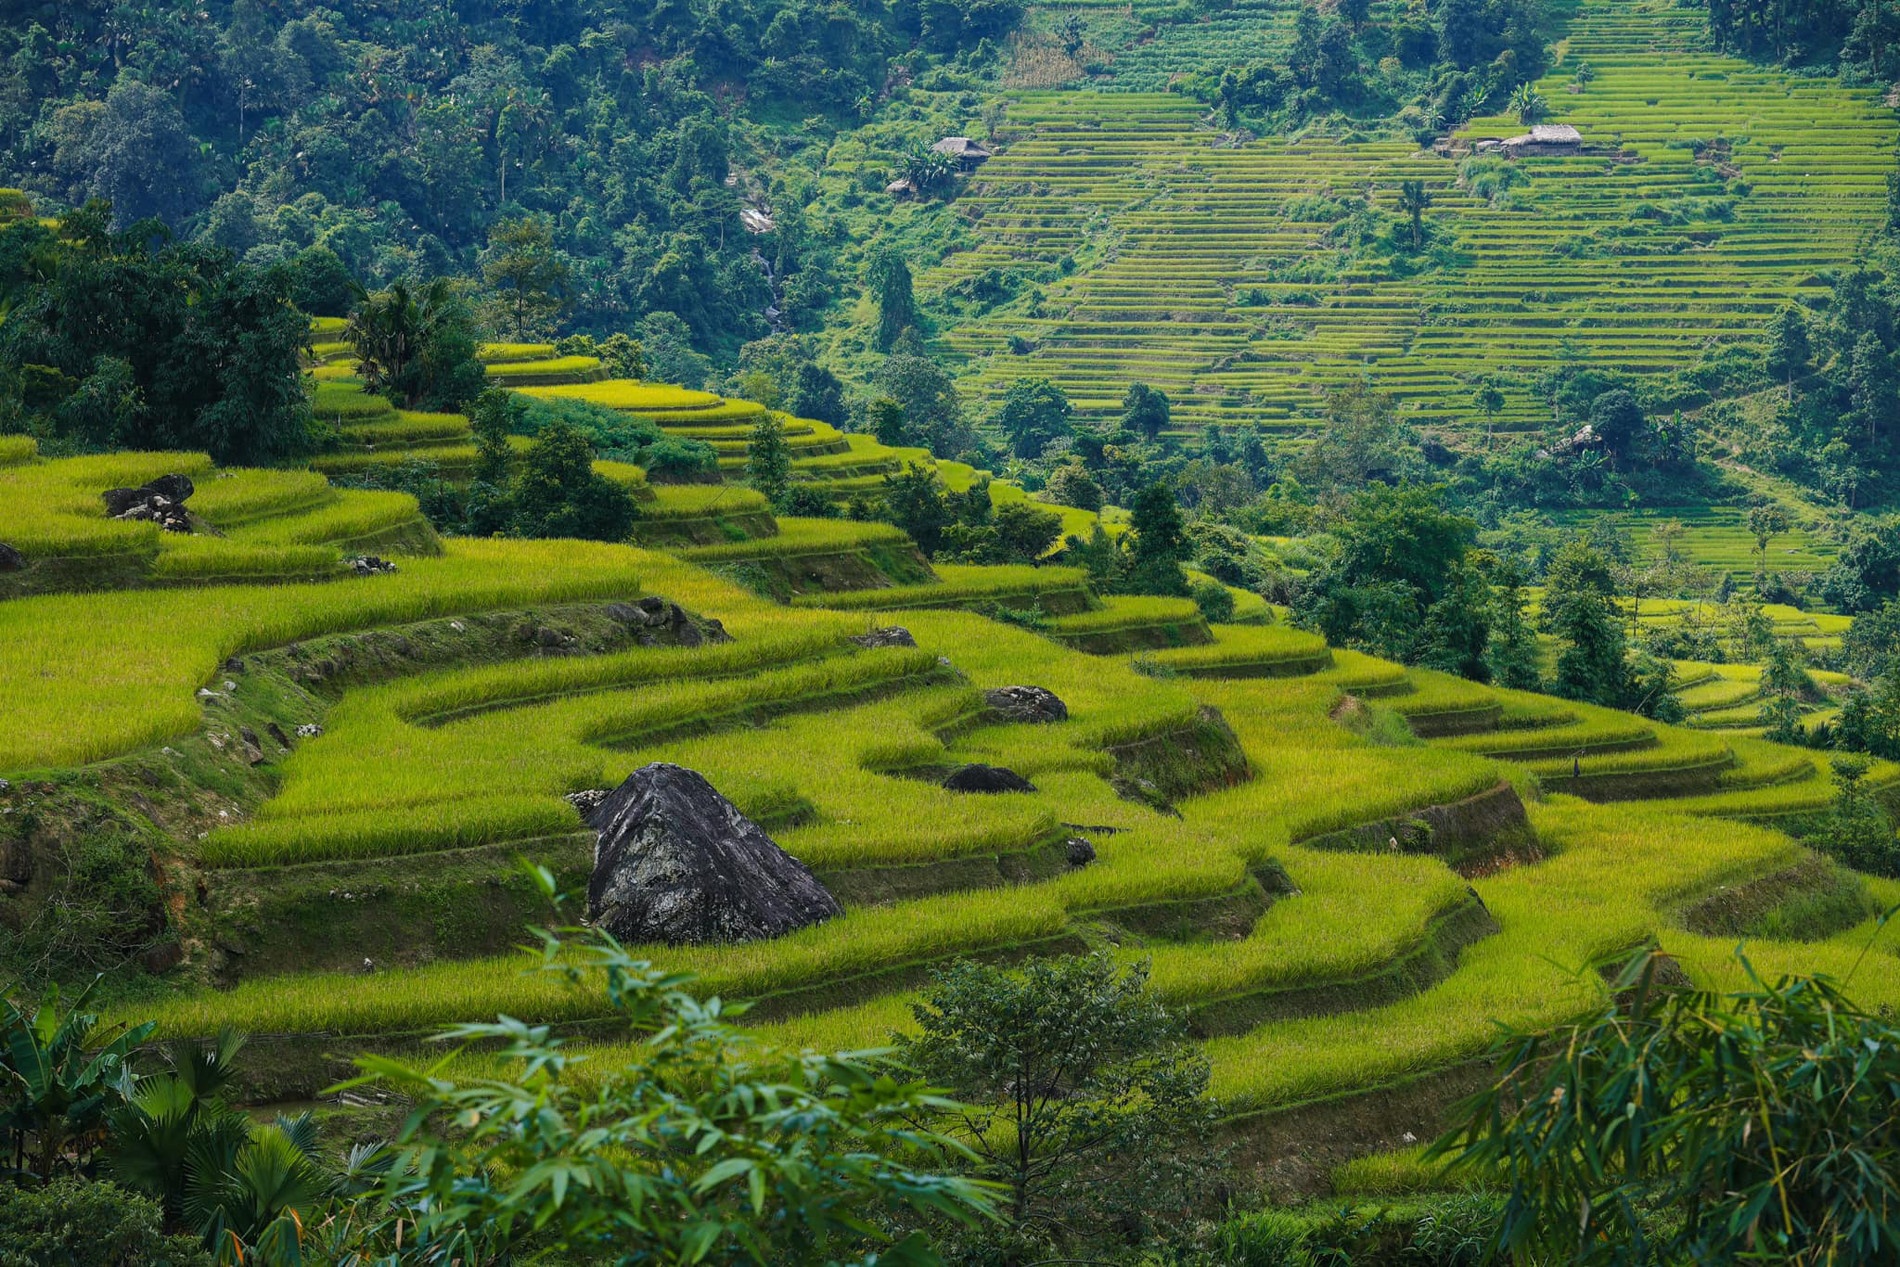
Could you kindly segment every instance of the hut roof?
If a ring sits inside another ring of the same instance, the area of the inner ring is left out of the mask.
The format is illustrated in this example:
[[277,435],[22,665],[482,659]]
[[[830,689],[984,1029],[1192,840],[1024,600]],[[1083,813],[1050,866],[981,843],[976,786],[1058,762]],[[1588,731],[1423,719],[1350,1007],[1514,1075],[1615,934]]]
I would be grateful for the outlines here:
[[1581,135],[1575,127],[1567,124],[1533,125],[1529,132],[1506,139],[1502,144],[1509,149],[1529,145],[1577,145],[1581,143]]
[[967,137],[956,136],[942,138],[930,147],[933,151],[961,158],[987,158],[991,156],[990,152]]

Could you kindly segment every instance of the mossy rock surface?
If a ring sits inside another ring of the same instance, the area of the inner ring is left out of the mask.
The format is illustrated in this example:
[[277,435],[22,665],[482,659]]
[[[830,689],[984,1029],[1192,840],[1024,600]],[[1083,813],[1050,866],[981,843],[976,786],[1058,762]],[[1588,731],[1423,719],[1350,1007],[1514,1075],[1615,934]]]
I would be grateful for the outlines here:
[[1297,843],[1307,848],[1372,853],[1432,853],[1466,876],[1483,874],[1514,863],[1533,862],[1543,854],[1517,789],[1506,781],[1469,798],[1303,839]]

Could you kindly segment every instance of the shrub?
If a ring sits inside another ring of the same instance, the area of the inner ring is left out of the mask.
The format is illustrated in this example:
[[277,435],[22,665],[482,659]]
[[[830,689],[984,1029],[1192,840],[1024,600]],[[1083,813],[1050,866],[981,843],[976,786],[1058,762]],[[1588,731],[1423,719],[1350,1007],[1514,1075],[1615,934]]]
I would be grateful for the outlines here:
[[1103,505],[1103,490],[1080,463],[1068,462],[1057,466],[1051,473],[1043,491],[1043,498],[1050,502],[1098,513]]
[[1669,988],[1658,977],[1665,957],[1646,950],[1621,969],[1610,997],[1584,1021],[1542,1033],[1507,1027],[1496,1042],[1497,1081],[1460,1110],[1465,1123],[1427,1155],[1454,1155],[1457,1164],[1496,1170],[1510,1191],[1496,1240],[1513,1260],[1587,1263],[1874,1262],[1893,1258],[1900,1137],[1891,1109],[1893,1081],[1900,1076],[1900,1038],[1889,1021],[1856,1008],[1827,978],[1791,977],[1769,984],[1743,959],[1748,986],[1738,993]]
[[1815,846],[1854,870],[1887,877],[1900,876],[1900,841],[1891,818],[1863,782],[1871,764],[1864,756],[1840,755],[1830,761],[1836,792],[1833,808],[1811,841]]
[[65,1176],[37,1189],[0,1183],[0,1267],[210,1267],[213,1259],[194,1238],[165,1235],[159,1203],[106,1182],[89,1182]]
[[1235,608],[1235,600],[1230,590],[1218,581],[1204,579],[1193,581],[1190,587],[1190,596],[1200,610],[1203,617],[1210,623],[1225,623],[1232,619]]
[[946,1118],[972,1152],[976,1175],[1006,1188],[1001,1229],[983,1231],[1006,1262],[1059,1257],[1103,1238],[1182,1223],[1195,1206],[1210,1199],[1221,1167],[1207,1144],[1214,1119],[1206,1057],[1148,989],[1146,964],[1123,970],[1107,955],[1035,961],[1016,970],[962,961],[938,973],[926,997],[911,1008],[920,1033],[902,1045],[905,1062],[972,1103]]

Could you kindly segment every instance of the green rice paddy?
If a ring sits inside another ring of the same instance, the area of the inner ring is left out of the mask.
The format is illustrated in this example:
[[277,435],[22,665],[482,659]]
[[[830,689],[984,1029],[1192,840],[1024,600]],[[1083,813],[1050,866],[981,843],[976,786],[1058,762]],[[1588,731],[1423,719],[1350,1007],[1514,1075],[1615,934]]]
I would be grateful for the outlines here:
[[[775,537],[672,552],[569,542],[449,541],[440,556],[406,556],[397,575],[265,585],[191,584],[143,592],[68,593],[0,602],[0,771],[11,776],[208,743],[248,680],[221,667],[229,656],[417,619],[659,595],[722,623],[732,641],[435,668],[343,690],[323,714],[324,732],[275,761],[272,795],[180,848],[180,862],[225,886],[280,885],[320,863],[373,890],[386,869],[440,858],[445,875],[574,842],[581,822],[564,794],[612,784],[653,759],[697,768],[846,896],[844,917],[773,943],[650,951],[726,996],[767,1000],[759,1024],[792,1041],[874,1045],[900,1025],[920,967],[964,954],[1109,943],[1152,964],[1156,988],[1204,1027],[1221,1100],[1236,1113],[1361,1089],[1470,1058],[1489,1040],[1492,1019],[1556,1023],[1600,997],[1590,958],[1657,937],[1697,974],[1720,974],[1728,946],[1680,932],[1673,912],[1702,893],[1788,868],[1804,851],[1775,827],[1827,803],[1828,782],[1813,755],[1726,730],[1683,728],[1385,664],[1276,623],[1207,626],[1185,599],[1092,599],[1073,569],[944,567],[931,582],[773,602],[711,569],[770,542],[797,551],[889,545],[882,526],[788,519]],[[550,1023],[592,1020],[597,998],[524,972],[524,958],[486,952],[357,973],[245,973],[230,990],[185,986],[138,1006],[181,1035],[237,1024],[314,1059],[357,1034],[385,1041],[493,1011]],[[206,517],[228,532],[193,549],[308,549],[299,541],[383,521],[385,498],[329,500],[306,474],[206,472]],[[1493,804],[1516,845],[1476,870],[1406,825],[1425,807]],[[172,456],[25,465],[58,522],[58,490],[181,463]],[[1066,722],[1008,725],[983,709],[981,687],[1046,685],[1069,705]],[[1011,767],[1032,781],[1034,792],[972,797],[938,787],[940,771],[970,760]],[[1356,726],[1345,696],[1437,726],[1457,718],[1465,731],[1403,744]],[[1747,704],[1747,673],[1685,665],[1685,700],[1706,714]],[[1752,947],[1777,963],[1831,965],[1847,951],[1834,942]],[[1883,951],[1861,974],[1868,998],[1900,1000],[1900,964]],[[1099,859],[1079,869],[1037,860],[1075,831],[1091,837]],[[878,624],[903,624],[918,646],[865,648],[851,638]],[[1393,967],[1426,954],[1443,969],[1397,987]],[[660,494],[694,513],[722,494],[709,486]],[[1209,936],[1196,921],[1233,908],[1231,932]],[[982,613],[1044,610],[1027,628]],[[1182,754],[1232,751],[1213,765]]]

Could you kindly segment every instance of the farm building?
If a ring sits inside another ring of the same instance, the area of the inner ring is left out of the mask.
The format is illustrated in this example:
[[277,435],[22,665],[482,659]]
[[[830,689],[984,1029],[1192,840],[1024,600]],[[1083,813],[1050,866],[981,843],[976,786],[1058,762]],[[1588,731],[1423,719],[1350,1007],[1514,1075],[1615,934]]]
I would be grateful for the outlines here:
[[1533,125],[1529,132],[1503,140],[1499,146],[1508,156],[1564,155],[1580,153],[1582,143],[1581,135],[1574,126],[1563,124],[1544,125]]
[[961,170],[968,172],[992,157],[992,153],[967,137],[945,137],[932,145],[931,149],[935,152],[948,155],[956,159]]

